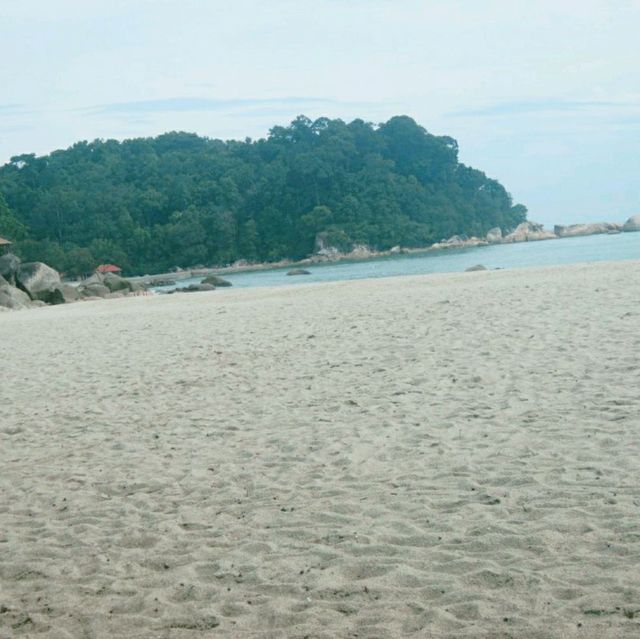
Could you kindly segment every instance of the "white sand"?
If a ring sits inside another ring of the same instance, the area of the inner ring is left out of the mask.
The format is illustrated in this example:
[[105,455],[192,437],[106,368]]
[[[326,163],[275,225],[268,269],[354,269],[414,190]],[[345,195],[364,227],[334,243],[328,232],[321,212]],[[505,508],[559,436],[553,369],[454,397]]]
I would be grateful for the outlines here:
[[251,637],[368,638],[422,637],[609,638],[640,637],[640,262],[459,274],[93,302],[0,315],[0,637],[139,638]]

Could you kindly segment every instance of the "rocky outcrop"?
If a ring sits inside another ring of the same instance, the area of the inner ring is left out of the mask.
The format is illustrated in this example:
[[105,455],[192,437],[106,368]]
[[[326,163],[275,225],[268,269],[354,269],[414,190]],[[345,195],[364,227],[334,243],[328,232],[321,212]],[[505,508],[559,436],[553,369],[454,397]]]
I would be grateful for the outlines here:
[[0,274],[7,282],[13,286],[16,284],[15,277],[20,266],[20,259],[11,253],[8,253],[0,256]]
[[3,284],[0,284],[0,307],[17,310],[30,307],[32,304],[31,298],[23,291],[7,283]]
[[441,242],[433,244],[428,250],[432,250],[458,248],[464,248],[487,245],[487,241],[474,236],[470,237],[463,234],[461,235],[455,235],[446,240],[442,240]]
[[606,222],[600,223],[593,223],[565,225],[554,225],[554,231],[555,235],[560,238],[612,233],[620,232],[621,228],[621,224]]
[[292,269],[285,274],[288,276],[308,275],[311,273],[310,272],[304,269],[296,268],[297,269]]
[[505,243],[509,243],[546,240],[551,239],[555,239],[558,237],[551,231],[544,230],[543,225],[535,222],[526,221],[518,225],[515,230],[514,230],[501,240]]
[[640,231],[640,215],[637,215],[629,217],[622,227],[622,231],[627,232],[636,232]]
[[209,284],[215,287],[228,287],[232,286],[232,283],[216,275],[210,275],[202,280],[202,284]]
[[95,297],[111,299],[128,295],[144,289],[142,285],[134,283],[118,275],[112,273],[108,273],[104,275],[96,273],[83,281],[76,289],[79,298],[95,298]]
[[498,227],[494,227],[487,232],[485,240],[490,244],[500,243],[503,237],[502,230]]
[[59,273],[47,265],[41,262],[31,262],[20,265],[15,276],[16,284],[19,288],[26,292],[32,300],[38,300],[50,304],[60,304],[65,302],[61,287],[62,285]]

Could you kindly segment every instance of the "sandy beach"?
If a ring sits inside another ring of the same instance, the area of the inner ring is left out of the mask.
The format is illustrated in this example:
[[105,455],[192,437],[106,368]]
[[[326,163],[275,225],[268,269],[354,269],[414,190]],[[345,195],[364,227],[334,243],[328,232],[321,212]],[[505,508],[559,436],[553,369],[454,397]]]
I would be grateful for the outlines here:
[[459,638],[632,638],[640,634],[640,261],[454,274],[108,300],[0,314],[0,637],[185,639],[207,637],[326,639]]

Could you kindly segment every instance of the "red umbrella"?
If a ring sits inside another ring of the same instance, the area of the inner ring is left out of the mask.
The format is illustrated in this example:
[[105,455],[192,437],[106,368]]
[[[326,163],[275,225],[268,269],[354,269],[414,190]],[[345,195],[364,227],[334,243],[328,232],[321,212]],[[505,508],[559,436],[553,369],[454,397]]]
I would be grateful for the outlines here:
[[117,273],[121,272],[121,268],[115,265],[111,264],[102,264],[104,265],[99,265],[96,270],[100,273]]

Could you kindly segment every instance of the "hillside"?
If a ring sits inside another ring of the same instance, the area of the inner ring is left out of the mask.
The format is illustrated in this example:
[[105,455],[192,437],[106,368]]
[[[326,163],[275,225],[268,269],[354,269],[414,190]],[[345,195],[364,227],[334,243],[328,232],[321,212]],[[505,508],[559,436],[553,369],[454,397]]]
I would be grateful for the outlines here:
[[227,142],[174,131],[154,138],[82,142],[40,158],[32,154],[17,156],[0,169],[0,233],[16,241],[16,250],[25,260],[40,260],[71,274],[92,270],[99,262],[117,262],[130,273],[158,272],[177,266],[226,264],[239,259],[266,261],[307,256],[315,250],[317,237],[343,250],[360,243],[378,249],[424,246],[455,234],[482,235],[495,226],[509,230],[525,219],[526,207],[514,204],[502,184],[459,162],[457,142],[449,137],[431,135],[408,116],[397,116],[378,126],[357,119],[350,123],[323,118],[313,121],[300,116],[287,127],[275,126],[266,139]]

